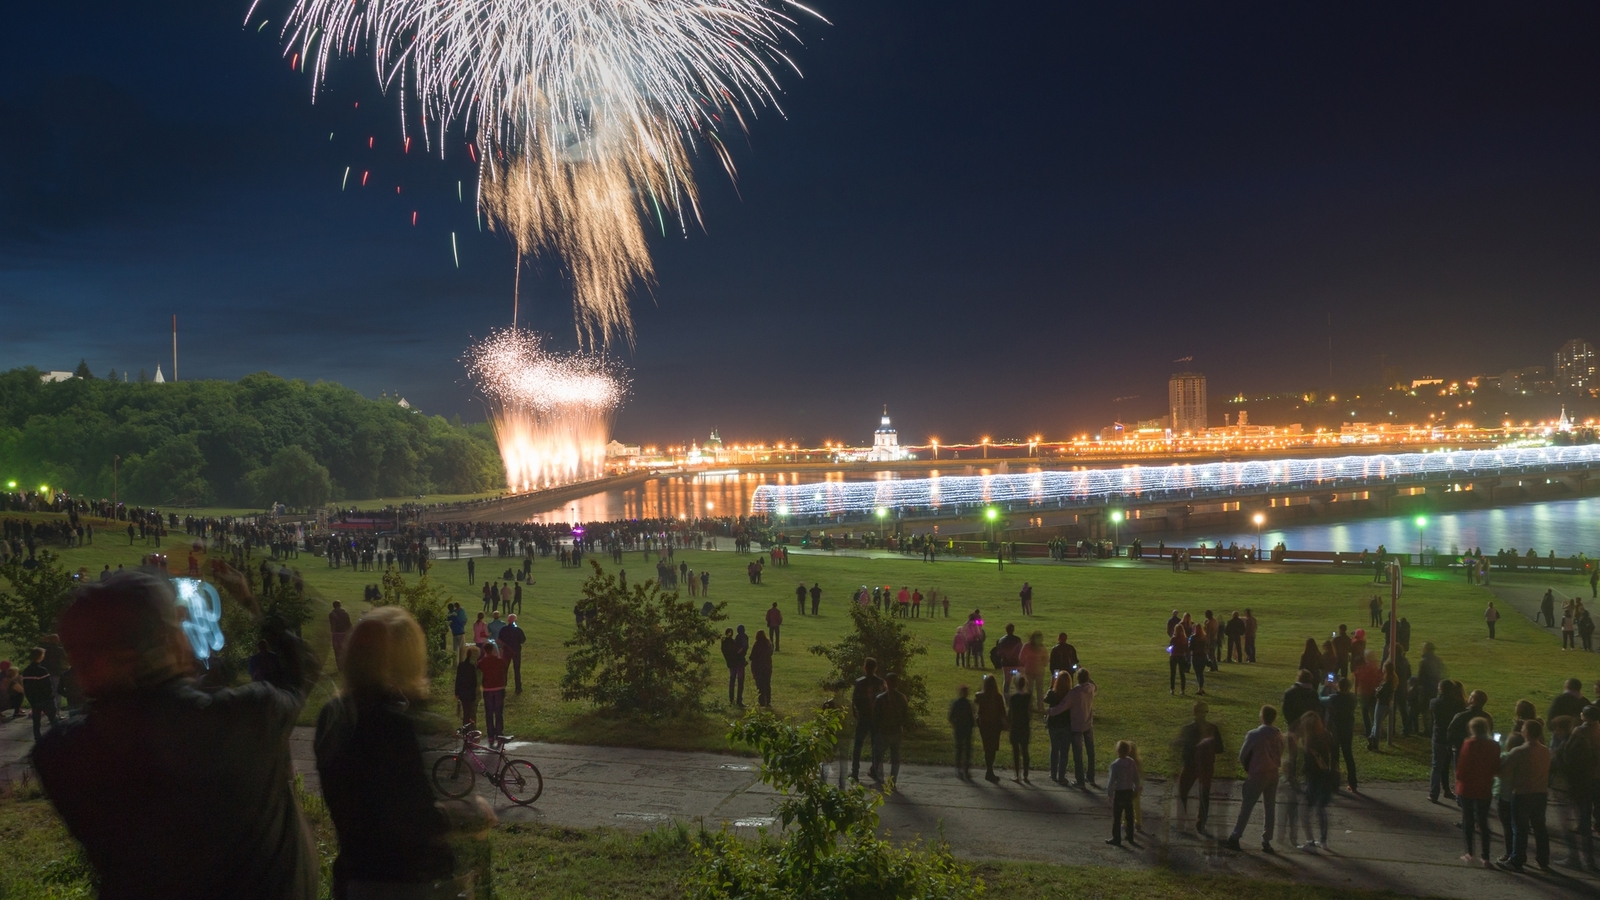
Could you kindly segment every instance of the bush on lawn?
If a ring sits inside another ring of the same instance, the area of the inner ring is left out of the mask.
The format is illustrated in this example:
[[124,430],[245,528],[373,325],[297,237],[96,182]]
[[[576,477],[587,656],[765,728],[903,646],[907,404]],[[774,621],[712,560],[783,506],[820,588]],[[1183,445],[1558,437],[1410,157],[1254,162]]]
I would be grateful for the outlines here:
[[711,676],[710,663],[720,635],[713,623],[724,619],[725,603],[714,605],[711,616],[704,616],[693,600],[680,600],[677,592],[663,592],[653,579],[624,586],[616,577],[605,573],[597,561],[589,560],[594,572],[584,583],[582,605],[591,615],[564,644],[570,651],[561,685],[563,699],[588,701],[598,707],[619,712],[634,712],[653,717],[667,717],[700,710]]
[[822,766],[833,759],[843,716],[840,710],[823,710],[810,723],[785,723],[766,711],[755,712],[734,726],[729,741],[758,748],[763,758],[762,780],[783,795],[777,811],[782,831],[764,832],[758,842],[743,841],[724,830],[695,847],[695,859],[684,887],[690,900],[782,900],[958,900],[980,896],[984,886],[965,865],[953,858],[946,844],[895,846],[877,836],[879,795],[857,784],[839,789],[828,784]]
[[899,676],[899,690],[907,696],[914,721],[919,720],[926,714],[928,694],[924,676],[910,673],[913,658],[926,654],[927,647],[905,627],[901,620],[885,615],[874,607],[852,602],[849,607],[854,630],[835,644],[811,646],[809,653],[827,658],[833,669],[819,682],[823,688],[836,692],[848,690],[862,673],[862,664],[870,656],[878,661],[877,674],[881,677],[892,671]]

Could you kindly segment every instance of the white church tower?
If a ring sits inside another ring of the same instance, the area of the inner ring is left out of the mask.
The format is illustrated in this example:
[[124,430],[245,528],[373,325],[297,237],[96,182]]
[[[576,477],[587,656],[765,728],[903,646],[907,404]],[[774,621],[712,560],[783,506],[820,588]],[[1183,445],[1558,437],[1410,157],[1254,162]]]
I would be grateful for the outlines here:
[[875,430],[872,450],[867,455],[868,461],[875,462],[897,461],[907,459],[907,452],[899,446],[897,431],[893,428],[885,405],[879,428]]

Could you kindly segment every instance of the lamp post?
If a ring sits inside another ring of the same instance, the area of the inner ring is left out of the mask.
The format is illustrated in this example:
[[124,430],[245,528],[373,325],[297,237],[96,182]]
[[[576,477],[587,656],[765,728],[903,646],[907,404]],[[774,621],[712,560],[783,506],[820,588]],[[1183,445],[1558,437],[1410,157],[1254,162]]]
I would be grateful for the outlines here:
[[991,538],[997,544],[997,560],[998,568],[1003,572],[1004,560],[1004,543],[1000,539],[998,527],[998,512],[995,508],[991,507],[986,510],[985,515],[988,521]]
[[1419,532],[1419,546],[1418,559],[1417,563],[1419,566],[1423,564],[1424,536],[1426,521],[1426,516],[1418,516],[1415,521]]
[[1113,557],[1119,556],[1119,527],[1124,514],[1120,511],[1112,511],[1111,518],[1113,525]]
[[1262,535],[1262,527],[1264,523],[1264,515],[1258,512],[1253,517],[1253,521],[1256,526],[1258,534],[1258,539],[1256,547],[1257,559],[1259,562],[1263,544]]
[[983,459],[988,460],[988,452],[989,438],[987,437],[983,437],[981,443],[982,443]]
[[934,460],[938,461],[938,453],[939,443],[937,438],[932,438],[931,443]]

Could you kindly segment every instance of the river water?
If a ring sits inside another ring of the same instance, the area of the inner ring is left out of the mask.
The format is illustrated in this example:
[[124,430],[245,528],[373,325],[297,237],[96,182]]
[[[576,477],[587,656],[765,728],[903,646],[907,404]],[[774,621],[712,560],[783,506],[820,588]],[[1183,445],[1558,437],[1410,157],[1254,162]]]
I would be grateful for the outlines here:
[[[1358,552],[1364,549],[1375,551],[1381,543],[1391,551],[1417,553],[1419,538],[1426,547],[1448,553],[1476,548],[1491,556],[1503,548],[1525,554],[1530,547],[1543,556],[1554,550],[1559,558],[1584,553],[1593,556],[1600,552],[1600,498],[1536,502],[1493,508],[1427,514],[1420,529],[1415,515],[1300,524],[1280,529],[1266,528],[1261,533],[1262,546],[1271,547],[1282,541],[1290,549]],[[1183,535],[1184,542],[1233,543],[1248,546],[1257,543],[1256,531],[1223,531],[1204,535],[1192,530]],[[1169,536],[1147,537],[1147,544],[1161,538],[1172,540]]]
[[[661,476],[634,487],[601,492],[566,503],[559,508],[532,516],[532,520],[546,523],[747,514],[757,486],[898,478],[897,472],[728,472]],[[1425,546],[1447,552],[1477,547],[1490,555],[1501,549],[1535,550],[1542,556],[1555,549],[1557,555],[1600,554],[1600,497],[1429,514],[1420,534]],[[1420,533],[1414,515],[1299,524],[1280,529],[1264,528],[1259,539],[1268,548],[1281,541],[1293,549],[1358,552],[1384,545],[1397,552],[1416,552]],[[1191,528],[1180,536],[1185,543],[1237,543],[1246,547],[1257,542],[1256,531],[1222,530],[1211,533]],[[1162,539],[1173,541],[1174,535],[1145,535],[1147,544]],[[956,474],[987,474],[964,467]]]

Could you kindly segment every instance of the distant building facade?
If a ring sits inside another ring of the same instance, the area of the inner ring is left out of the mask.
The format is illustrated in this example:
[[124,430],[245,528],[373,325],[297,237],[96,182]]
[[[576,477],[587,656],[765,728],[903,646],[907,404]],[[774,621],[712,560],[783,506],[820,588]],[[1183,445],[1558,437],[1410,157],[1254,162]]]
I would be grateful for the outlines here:
[[880,462],[904,460],[908,458],[907,450],[899,446],[897,432],[893,427],[885,405],[879,426],[874,433],[873,448],[867,453],[867,460],[871,462]]
[[1182,372],[1171,376],[1169,380],[1169,421],[1174,435],[1201,433],[1207,426],[1206,376],[1191,372]]
[[1567,342],[1555,352],[1554,361],[1555,382],[1558,391],[1567,392],[1587,393],[1598,386],[1596,378],[1597,361],[1594,347],[1586,341],[1575,339]]

